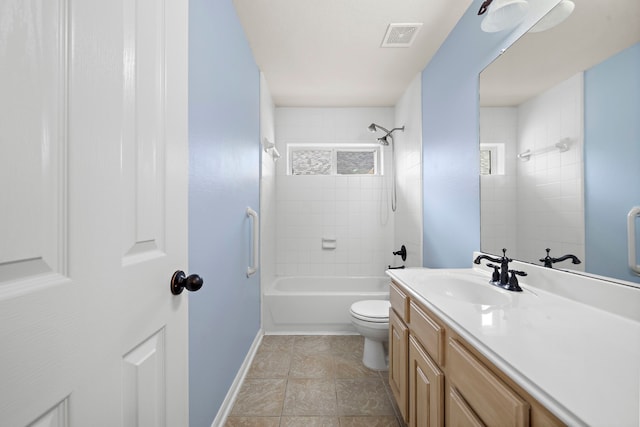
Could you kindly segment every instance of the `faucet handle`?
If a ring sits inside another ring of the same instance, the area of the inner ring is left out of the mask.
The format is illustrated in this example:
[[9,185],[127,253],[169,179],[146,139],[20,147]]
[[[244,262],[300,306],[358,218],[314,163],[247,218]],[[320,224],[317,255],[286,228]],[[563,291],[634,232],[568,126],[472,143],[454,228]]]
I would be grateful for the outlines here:
[[486,266],[494,269],[493,273],[492,274],[492,282],[497,282],[501,279],[500,278],[499,266],[491,263],[487,263]]
[[521,292],[522,290],[520,286],[519,285],[517,276],[527,276],[527,273],[522,271],[512,270],[508,270],[509,273],[511,273],[506,289],[512,291]]
[[539,259],[539,261],[544,263],[544,267],[551,268],[552,268],[552,259],[550,256],[550,248],[546,248],[546,257],[544,258]]

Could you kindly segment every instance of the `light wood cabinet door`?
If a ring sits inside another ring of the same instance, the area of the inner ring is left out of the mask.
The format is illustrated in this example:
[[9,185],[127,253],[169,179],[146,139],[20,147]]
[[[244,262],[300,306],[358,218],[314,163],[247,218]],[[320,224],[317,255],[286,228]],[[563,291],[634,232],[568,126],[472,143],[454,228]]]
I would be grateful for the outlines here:
[[439,427],[444,425],[444,374],[422,348],[418,342],[410,334],[409,341],[409,423],[410,427]]
[[408,409],[408,389],[407,385],[408,373],[407,369],[408,353],[408,341],[409,335],[407,326],[401,321],[399,317],[393,309],[390,310],[389,345],[389,384],[401,413],[404,420],[407,421]]
[[448,417],[447,418],[449,427],[485,427],[485,425],[469,406],[456,389],[452,387],[449,391]]
[[[500,427],[525,427],[529,425],[529,415],[530,405],[503,382],[457,340],[451,339],[447,350],[448,366],[448,377],[450,388],[454,388],[477,416],[485,425]],[[449,407],[456,406],[449,403]]]

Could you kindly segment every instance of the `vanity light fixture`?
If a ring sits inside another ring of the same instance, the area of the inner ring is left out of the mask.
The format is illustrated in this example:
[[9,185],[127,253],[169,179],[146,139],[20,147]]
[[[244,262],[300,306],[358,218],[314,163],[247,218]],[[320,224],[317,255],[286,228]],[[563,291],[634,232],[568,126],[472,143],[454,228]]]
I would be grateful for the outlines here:
[[531,33],[535,33],[548,30],[558,25],[568,18],[572,13],[574,11],[575,5],[572,0],[562,0],[527,32]]
[[486,14],[481,23],[481,29],[485,32],[496,32],[513,29],[524,20],[529,8],[529,3],[525,0],[485,0],[478,11],[478,15]]

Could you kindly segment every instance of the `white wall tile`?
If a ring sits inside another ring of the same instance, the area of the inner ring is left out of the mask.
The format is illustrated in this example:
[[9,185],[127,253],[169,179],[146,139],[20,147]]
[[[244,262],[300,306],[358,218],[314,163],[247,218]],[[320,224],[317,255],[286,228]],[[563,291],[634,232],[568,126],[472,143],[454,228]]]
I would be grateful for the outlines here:
[[[278,275],[382,275],[387,265],[377,265],[377,253],[390,251],[392,244],[392,224],[381,225],[379,199],[381,184],[388,177],[308,176],[286,176],[286,167],[280,166],[277,172],[277,231]],[[276,118],[277,148],[282,153],[286,153],[286,143],[375,143],[375,137],[366,130],[371,121],[384,125],[393,122],[393,108],[276,108]],[[336,250],[322,250],[322,237],[336,238]]]
[[[393,143],[395,143],[397,183],[397,209],[393,218],[393,247],[391,252],[399,250],[402,244],[407,248],[407,259],[403,262],[400,257],[382,253],[379,255],[387,265],[405,265],[409,267],[423,266],[422,247],[422,134],[421,93],[421,77],[418,73],[396,105],[394,126],[405,126],[405,132],[395,131]],[[387,156],[391,161],[391,154],[390,149]]]
[[[580,258],[584,257],[583,163],[582,159],[583,135],[582,126],[583,92],[582,74],[580,73],[530,100],[518,107],[519,150],[528,148],[535,151],[529,162],[518,162],[518,225],[518,245],[519,257],[531,260],[543,257],[545,248],[550,247],[556,256],[564,254],[569,249]],[[564,138],[570,138],[571,144],[569,151],[563,152],[553,149],[554,145]],[[571,267],[579,269],[580,265]],[[533,213],[528,216],[525,212]]]

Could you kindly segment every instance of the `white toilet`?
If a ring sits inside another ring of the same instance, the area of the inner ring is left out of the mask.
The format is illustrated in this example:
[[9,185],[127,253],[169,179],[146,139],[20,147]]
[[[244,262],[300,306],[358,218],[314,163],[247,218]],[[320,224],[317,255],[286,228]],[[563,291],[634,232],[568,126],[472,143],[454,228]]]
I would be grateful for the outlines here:
[[375,370],[384,370],[388,369],[388,365],[384,349],[384,343],[388,342],[389,326],[389,316],[390,302],[387,300],[364,300],[353,303],[350,308],[351,320],[356,329],[364,338],[363,362],[366,367]]

